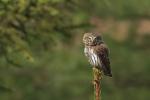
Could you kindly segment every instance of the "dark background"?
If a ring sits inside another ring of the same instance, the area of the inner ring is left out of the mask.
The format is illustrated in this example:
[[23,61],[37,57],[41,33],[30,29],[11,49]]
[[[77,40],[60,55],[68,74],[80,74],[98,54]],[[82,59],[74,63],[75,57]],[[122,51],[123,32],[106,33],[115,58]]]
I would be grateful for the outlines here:
[[85,57],[83,51],[84,47],[82,41],[83,32],[96,32],[102,34],[105,42],[108,44],[110,51],[110,58],[113,76],[113,78],[103,76],[102,85],[102,100],[150,100],[150,23],[150,0],[75,0],[0,0],[0,100],[93,100],[92,72],[92,68]]

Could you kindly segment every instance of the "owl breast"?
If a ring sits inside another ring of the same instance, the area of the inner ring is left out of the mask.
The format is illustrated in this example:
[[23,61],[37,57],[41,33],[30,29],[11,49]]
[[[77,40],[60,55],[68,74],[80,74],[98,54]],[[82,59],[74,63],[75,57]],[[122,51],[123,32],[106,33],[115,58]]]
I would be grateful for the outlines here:
[[97,67],[101,67],[100,59],[99,59],[98,55],[94,53],[94,49],[92,48],[85,47],[84,52],[87,57],[89,62],[90,62],[90,64],[96,67],[99,66]]

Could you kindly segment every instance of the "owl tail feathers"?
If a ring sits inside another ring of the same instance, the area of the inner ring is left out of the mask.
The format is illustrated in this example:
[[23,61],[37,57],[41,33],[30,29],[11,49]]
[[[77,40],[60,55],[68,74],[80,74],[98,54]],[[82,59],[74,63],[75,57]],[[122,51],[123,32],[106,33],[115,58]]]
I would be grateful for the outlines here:
[[111,77],[112,77],[112,74],[111,73],[107,74],[109,73],[104,73],[104,75]]
[[112,74],[110,68],[109,70],[107,69],[108,70],[104,69],[103,70],[104,75],[111,77],[112,77]]

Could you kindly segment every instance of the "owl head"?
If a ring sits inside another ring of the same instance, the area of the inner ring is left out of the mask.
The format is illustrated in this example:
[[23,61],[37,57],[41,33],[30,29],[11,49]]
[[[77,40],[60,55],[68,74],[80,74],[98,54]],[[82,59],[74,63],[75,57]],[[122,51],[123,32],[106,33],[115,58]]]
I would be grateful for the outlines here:
[[87,46],[92,46],[97,45],[103,43],[101,35],[93,33],[85,33],[83,37],[83,43]]

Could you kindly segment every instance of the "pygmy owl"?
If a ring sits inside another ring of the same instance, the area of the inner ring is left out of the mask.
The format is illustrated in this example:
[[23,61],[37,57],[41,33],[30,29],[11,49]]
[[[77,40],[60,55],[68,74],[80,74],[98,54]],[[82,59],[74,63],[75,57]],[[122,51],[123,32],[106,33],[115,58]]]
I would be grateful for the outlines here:
[[104,75],[112,77],[110,65],[109,56],[109,52],[108,48],[102,39],[101,35],[100,35],[93,33],[85,33],[83,37],[83,42],[85,46],[84,51],[85,55],[88,59],[90,63],[93,67],[96,67],[103,71]]

